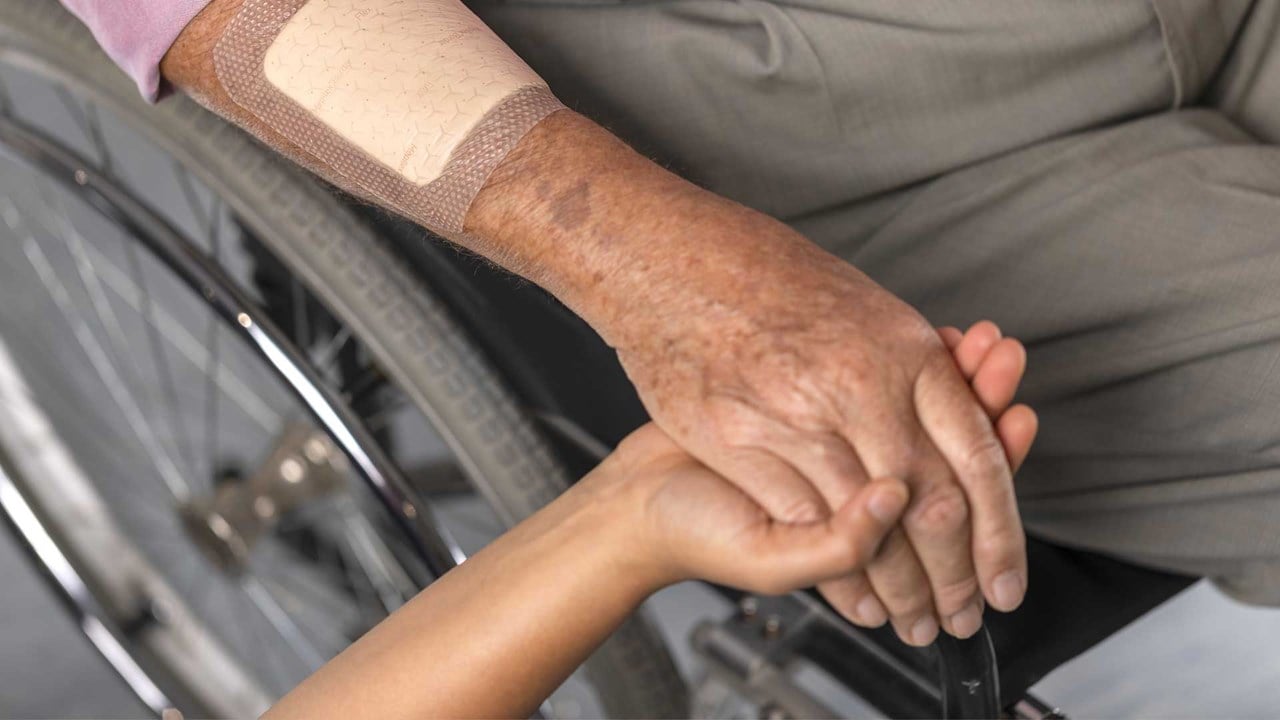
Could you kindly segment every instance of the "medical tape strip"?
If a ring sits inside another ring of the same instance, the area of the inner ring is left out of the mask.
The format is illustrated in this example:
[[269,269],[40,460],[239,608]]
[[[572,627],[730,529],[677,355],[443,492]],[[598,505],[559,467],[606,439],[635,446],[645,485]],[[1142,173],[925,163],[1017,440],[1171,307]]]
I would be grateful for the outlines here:
[[[271,83],[263,70],[267,53],[288,22],[310,0],[246,0],[237,16],[232,20],[214,49],[215,72],[232,100],[282,136],[319,159],[342,178],[437,233],[455,239],[463,236],[463,223],[471,203],[482,188],[490,174],[531,128],[552,112],[565,108],[544,84],[525,85],[503,99],[479,120],[450,154],[438,178],[424,184],[413,183],[342,136]],[[371,112],[387,112],[384,107]]]

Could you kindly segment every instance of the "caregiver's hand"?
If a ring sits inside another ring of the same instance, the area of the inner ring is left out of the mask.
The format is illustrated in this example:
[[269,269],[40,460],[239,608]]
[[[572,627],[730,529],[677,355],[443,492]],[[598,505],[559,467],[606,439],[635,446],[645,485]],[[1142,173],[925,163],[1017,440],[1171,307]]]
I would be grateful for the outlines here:
[[655,425],[648,424],[632,434],[574,490],[592,492],[593,501],[611,505],[616,521],[633,528],[627,555],[641,566],[653,589],[686,579],[702,579],[764,594],[778,594],[810,586],[864,568],[875,555],[886,533],[896,525],[908,500],[907,486],[896,479],[880,479],[863,485],[830,517],[803,524],[788,524],[775,520],[739,488],[686,453]]
[[691,578],[703,578],[757,592],[780,593],[843,575],[866,565],[908,502],[906,485],[890,479],[865,483],[831,518],[800,526],[776,522],[737,487],[689,456],[653,424],[634,432],[600,465],[560,497],[448,573],[320,669],[269,711],[269,720],[407,720],[434,717],[527,717],[652,593],[669,584]]

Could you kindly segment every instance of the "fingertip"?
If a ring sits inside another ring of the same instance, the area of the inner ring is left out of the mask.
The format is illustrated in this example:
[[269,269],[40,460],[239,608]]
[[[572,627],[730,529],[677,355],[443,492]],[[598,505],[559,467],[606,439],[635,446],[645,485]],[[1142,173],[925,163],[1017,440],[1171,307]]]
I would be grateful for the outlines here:
[[975,322],[965,333],[966,336],[972,336],[991,337],[993,342],[1003,337],[1002,333],[998,325],[989,319],[985,319]]
[[994,345],[981,361],[972,378],[972,388],[987,412],[993,418],[1002,414],[1013,400],[1025,369],[1025,351],[1016,340],[1006,338]]
[[990,350],[1001,340],[1002,336],[998,327],[990,321],[984,320],[973,325],[964,335],[953,352],[955,360],[966,380],[971,379],[979,369]]
[[1002,338],[992,349],[990,358],[999,358],[1001,363],[1015,370],[1019,381],[1025,369],[1027,357],[1026,350],[1020,341],[1014,338]]
[[869,513],[884,526],[891,526],[899,520],[909,500],[909,494],[905,484],[894,478],[878,479],[869,486],[866,506]]
[[1023,378],[1023,370],[1027,369],[1027,349],[1019,342],[1010,337],[1006,337],[991,347],[978,369],[978,373],[983,373],[989,368],[996,370],[1016,384]]
[[1009,337],[1003,339],[1003,342],[1010,344],[1015,348],[1021,358],[1023,364],[1025,365],[1027,354],[1026,347],[1018,338]]
[[1026,404],[1019,404],[1008,409],[997,421],[996,430],[1007,452],[1011,470],[1016,472],[1021,466],[1028,455],[1038,431],[1038,415]]
[[1038,428],[1038,414],[1029,406],[1021,403],[1010,407],[1003,417],[1009,418],[1008,422],[1012,423],[1033,435]]
[[1011,612],[1020,606],[1025,596],[1026,584],[1024,573],[1014,570],[1010,570],[1001,574],[993,581],[989,592],[990,596],[988,599],[995,608],[1003,612]]
[[853,622],[863,627],[872,628],[877,628],[882,626],[888,621],[889,617],[887,610],[874,594],[870,593],[856,605],[855,613],[857,617]]

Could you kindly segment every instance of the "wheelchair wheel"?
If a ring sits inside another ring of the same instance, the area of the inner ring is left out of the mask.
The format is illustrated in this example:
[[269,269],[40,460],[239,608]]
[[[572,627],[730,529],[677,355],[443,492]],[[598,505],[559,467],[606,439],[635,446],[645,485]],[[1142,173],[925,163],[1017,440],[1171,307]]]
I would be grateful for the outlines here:
[[[147,107],[71,16],[50,1],[0,4],[0,507],[63,591],[89,637],[153,710],[174,705],[194,715],[253,716],[471,550],[555,497],[568,483],[564,471],[488,364],[422,281],[327,189],[183,97]],[[551,716],[677,717],[686,713],[684,686],[656,631],[639,615],[623,626],[543,708]]]

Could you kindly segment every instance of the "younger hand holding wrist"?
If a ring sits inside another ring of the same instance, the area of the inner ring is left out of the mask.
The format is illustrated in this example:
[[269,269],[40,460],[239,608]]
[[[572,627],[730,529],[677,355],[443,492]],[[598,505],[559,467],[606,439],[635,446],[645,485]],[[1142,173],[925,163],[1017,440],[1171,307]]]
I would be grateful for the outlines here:
[[621,540],[618,548],[652,584],[652,589],[688,579],[702,579],[764,594],[779,594],[806,587],[862,568],[874,557],[882,539],[897,522],[908,501],[907,487],[899,480],[885,479],[866,484],[830,518],[806,524],[787,524],[775,520],[737,487],[687,454],[652,423],[631,434],[606,461],[580,482],[579,488],[599,498],[617,498],[606,503],[608,514],[627,527],[628,540]]

